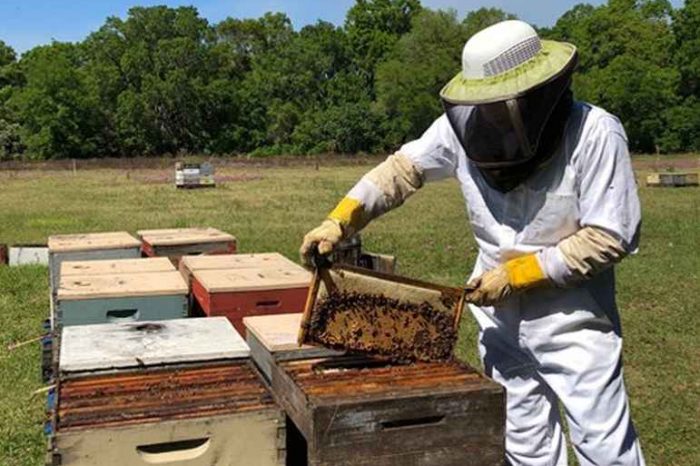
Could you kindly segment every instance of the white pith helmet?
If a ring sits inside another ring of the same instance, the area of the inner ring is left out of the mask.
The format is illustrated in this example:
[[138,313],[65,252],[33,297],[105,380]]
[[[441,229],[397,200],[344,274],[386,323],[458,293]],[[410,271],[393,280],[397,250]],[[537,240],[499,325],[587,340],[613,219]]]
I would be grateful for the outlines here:
[[512,69],[530,59],[534,58],[543,47],[536,31],[528,24],[522,21],[510,20],[496,24],[477,33],[468,40],[463,49],[462,58],[463,74],[465,78],[478,79],[497,75]]
[[486,28],[472,36],[465,44],[462,55],[462,71],[445,86],[441,92],[441,97],[451,103],[476,105],[482,103],[498,102],[514,98],[560,75],[574,65],[576,60],[576,49],[572,44],[546,40],[541,40],[534,28],[525,22],[517,20],[507,20]]

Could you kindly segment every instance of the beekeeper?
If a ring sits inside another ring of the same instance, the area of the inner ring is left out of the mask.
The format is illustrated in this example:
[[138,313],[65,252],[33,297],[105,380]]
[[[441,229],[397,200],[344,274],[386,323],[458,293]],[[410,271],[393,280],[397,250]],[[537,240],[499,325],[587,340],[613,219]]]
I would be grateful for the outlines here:
[[577,62],[577,49],[571,44],[540,39],[533,28],[521,21],[505,21],[480,31],[466,43],[462,56],[463,69],[440,92],[445,111],[419,139],[406,144],[396,153],[364,176],[321,224],[305,236],[300,254],[308,264],[314,248],[326,255],[342,240],[362,229],[368,222],[402,203],[427,182],[455,176],[460,182],[479,252],[473,273],[467,284],[467,300],[480,329],[479,349],[487,374],[507,388],[506,451],[512,465],[567,465],[567,452],[558,403],[562,403],[575,452],[581,465],[644,465],[644,461],[632,420],[623,379],[621,327],[615,300],[614,264],[637,248],[640,223],[640,208],[624,130],[618,119],[600,108],[573,100],[570,81]]

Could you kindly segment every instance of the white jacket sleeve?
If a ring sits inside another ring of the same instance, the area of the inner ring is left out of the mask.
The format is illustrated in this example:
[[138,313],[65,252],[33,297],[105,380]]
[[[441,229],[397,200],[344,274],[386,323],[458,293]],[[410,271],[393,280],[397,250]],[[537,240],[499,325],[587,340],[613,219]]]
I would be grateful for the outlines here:
[[434,122],[420,138],[405,144],[384,162],[368,173],[353,187],[346,197],[359,201],[363,208],[368,221],[400,205],[426,182],[443,179],[455,175],[457,152],[455,144],[459,144],[444,114]]
[[605,116],[589,133],[575,164],[579,181],[578,193],[581,231],[561,241],[557,246],[544,249],[538,254],[538,258],[547,276],[557,285],[563,286],[575,283],[611,266],[628,254],[636,252],[638,245],[641,220],[640,206],[635,179],[628,150],[626,135],[619,121],[611,116]]

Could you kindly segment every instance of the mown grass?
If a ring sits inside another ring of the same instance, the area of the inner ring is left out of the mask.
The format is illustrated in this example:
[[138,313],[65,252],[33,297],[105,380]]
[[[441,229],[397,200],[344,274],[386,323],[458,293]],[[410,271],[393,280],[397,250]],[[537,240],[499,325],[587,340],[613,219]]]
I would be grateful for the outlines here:
[[[221,174],[254,180],[226,183],[212,190],[178,191],[168,184],[143,183],[150,173],[120,170],[64,171],[0,173],[0,243],[43,243],[49,234],[110,230],[209,225],[235,233],[243,252],[278,251],[295,259],[301,237],[329,211],[367,167],[329,167],[260,168],[225,168]],[[700,189],[652,189],[640,186],[644,212],[643,241],[640,253],[618,267],[618,293],[625,334],[626,378],[636,422],[649,465],[699,465],[700,367],[698,334],[700,305]],[[30,394],[40,387],[38,343],[7,353],[4,349],[8,343],[36,336],[48,309],[46,267],[10,268],[0,269],[0,465],[42,465],[45,443],[42,433],[44,398]],[[401,274],[451,285],[460,285],[468,275],[477,251],[467,223],[464,205],[456,182],[449,181],[428,186],[403,207],[371,225],[362,238],[368,250],[398,255]],[[459,346],[459,356],[477,366],[474,322],[465,315]]]

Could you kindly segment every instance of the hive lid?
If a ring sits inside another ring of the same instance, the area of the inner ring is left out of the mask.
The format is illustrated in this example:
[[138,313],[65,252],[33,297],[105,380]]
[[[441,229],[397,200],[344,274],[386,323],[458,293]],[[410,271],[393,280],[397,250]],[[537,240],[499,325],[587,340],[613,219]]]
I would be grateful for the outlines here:
[[153,246],[169,246],[191,244],[235,241],[235,237],[229,234],[213,228],[182,228],[178,229],[141,230],[137,232],[138,236],[145,242]]
[[83,275],[61,276],[57,296],[58,300],[75,300],[101,298],[111,298],[137,296],[185,295],[189,292],[187,285],[179,272],[175,271],[161,272],[120,274],[92,275]]
[[64,252],[83,251],[113,249],[132,248],[139,248],[141,242],[126,232],[122,231],[120,232],[109,232],[80,234],[60,235],[53,235],[48,238],[48,246],[50,252]]
[[307,271],[297,266],[293,268],[289,267],[270,269],[257,268],[230,270],[202,270],[196,271],[192,274],[209,293],[225,292],[234,292],[264,290],[275,290],[308,287],[313,276]]
[[173,265],[169,259],[165,257],[159,257],[155,258],[118,259],[85,261],[66,261],[61,263],[60,276],[87,275],[121,274],[144,273],[174,271],[175,269]]
[[61,372],[103,371],[169,364],[175,364],[246,358],[249,354],[248,346],[225,317],[212,317],[166,320],[160,321],[119,323],[73,326],[63,327],[62,334],[59,367]]
[[281,254],[273,252],[271,253],[239,254],[211,255],[185,256],[181,259],[180,266],[181,270],[192,272],[198,270],[214,270],[252,268],[286,268],[303,270],[303,268]]
[[297,340],[302,317],[302,313],[292,313],[290,314],[267,315],[261,316],[250,316],[243,319],[244,324],[248,332],[252,333],[268,351],[273,352],[311,349],[316,347],[307,345],[299,346]]

